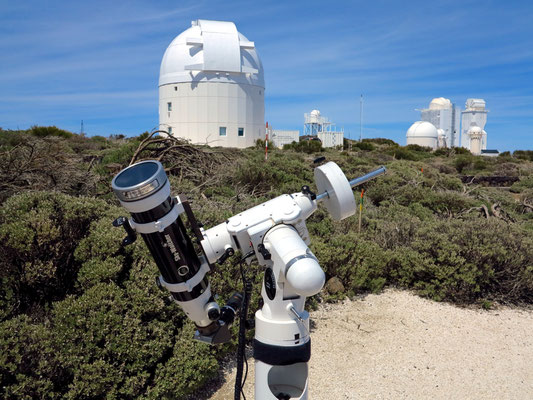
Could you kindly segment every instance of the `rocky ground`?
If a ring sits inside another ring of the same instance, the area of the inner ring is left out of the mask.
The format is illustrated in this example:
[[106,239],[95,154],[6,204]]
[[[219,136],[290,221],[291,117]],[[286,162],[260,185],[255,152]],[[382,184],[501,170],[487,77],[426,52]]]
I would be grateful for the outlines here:
[[[328,400],[343,399],[533,399],[533,311],[503,307],[489,311],[460,308],[455,306],[426,300],[405,291],[388,290],[383,293],[337,304],[325,304],[311,314],[312,323],[312,357],[309,365],[310,399]],[[234,364],[229,362],[215,392],[202,398],[213,400],[232,400],[235,371]],[[250,359],[250,371],[245,388],[246,398],[250,400],[254,398],[253,359]]]

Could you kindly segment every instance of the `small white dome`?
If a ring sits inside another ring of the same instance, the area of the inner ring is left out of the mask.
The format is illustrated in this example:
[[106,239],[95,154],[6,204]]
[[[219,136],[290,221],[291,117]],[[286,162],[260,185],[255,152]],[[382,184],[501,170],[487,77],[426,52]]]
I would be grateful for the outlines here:
[[417,137],[424,138],[433,138],[438,139],[438,133],[437,129],[434,125],[429,122],[423,121],[417,121],[409,128],[406,134],[407,138]]
[[480,134],[484,132],[479,126],[475,125],[473,126],[471,126],[468,132],[468,134]]
[[438,97],[440,98],[435,98],[430,102],[429,109],[447,109],[452,107],[452,104],[450,100],[442,97]]
[[159,86],[176,83],[208,81],[249,84],[265,88],[263,66],[255,48],[254,42],[250,42],[245,36],[238,32],[234,22],[200,20],[192,21],[192,26],[177,36],[171,43],[166,50],[162,60],[160,69]]
[[316,117],[320,116],[320,111],[315,109],[311,111],[310,115],[312,116],[316,116]]
[[439,128],[438,130],[437,128],[437,132],[439,137],[444,136],[445,136],[445,132],[444,130]]

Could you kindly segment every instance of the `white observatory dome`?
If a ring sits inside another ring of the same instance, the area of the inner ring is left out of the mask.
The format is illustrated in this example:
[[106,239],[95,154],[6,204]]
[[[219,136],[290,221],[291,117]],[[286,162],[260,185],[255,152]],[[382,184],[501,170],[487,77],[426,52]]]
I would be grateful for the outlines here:
[[177,36],[170,44],[166,50],[161,63],[159,81],[159,113],[160,129],[167,130],[175,136],[197,143],[229,147],[245,147],[252,146],[258,138],[263,138],[265,133],[264,118],[264,74],[262,64],[254,44],[238,31],[233,22],[199,20],[191,22],[192,26]]
[[417,121],[409,128],[406,135],[407,139],[407,145],[412,144],[416,144],[421,146],[430,147],[436,149],[438,145],[438,133],[437,129],[434,125],[429,122],[423,121]]
[[319,110],[317,110],[315,109],[311,111],[309,115],[309,122],[312,123],[319,123],[321,115]]
[[482,134],[483,132],[483,131],[479,126],[473,125],[475,126],[471,126],[468,132],[468,134]]
[[447,109],[452,107],[452,104],[450,100],[442,97],[438,97],[440,98],[435,98],[430,102],[429,109],[434,110],[443,109]]

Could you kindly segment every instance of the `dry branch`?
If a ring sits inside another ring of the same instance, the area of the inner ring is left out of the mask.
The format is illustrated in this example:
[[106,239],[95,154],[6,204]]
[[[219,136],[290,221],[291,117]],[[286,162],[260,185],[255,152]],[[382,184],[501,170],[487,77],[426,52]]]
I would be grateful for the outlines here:
[[[140,143],[131,160],[130,165],[137,162],[150,159],[154,159],[159,161],[165,165],[165,169],[169,174],[178,175],[180,180],[186,178],[191,180],[196,183],[204,183],[222,164],[228,162],[229,158],[223,152],[214,152],[194,146],[186,141],[176,137],[163,130],[158,130],[153,132]],[[157,138],[153,138],[156,133],[161,134]]]

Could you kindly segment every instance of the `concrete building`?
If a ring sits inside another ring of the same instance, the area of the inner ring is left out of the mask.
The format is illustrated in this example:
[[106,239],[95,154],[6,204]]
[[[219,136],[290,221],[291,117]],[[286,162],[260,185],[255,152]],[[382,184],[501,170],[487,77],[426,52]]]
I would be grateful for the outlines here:
[[438,145],[438,132],[436,127],[432,124],[426,121],[417,121],[409,128],[406,134],[407,141],[407,145],[414,144],[425,147],[429,147],[433,149],[437,149]]
[[336,147],[341,146],[343,145],[344,133],[341,131],[326,131],[324,132],[318,132],[317,137],[321,140],[322,144],[322,147]]
[[343,145],[344,132],[341,128],[340,132],[336,129],[335,124],[329,121],[329,119],[321,115],[320,111],[316,109],[304,114],[304,129],[303,136],[317,136],[321,141],[323,147],[334,147]]
[[480,128],[482,136],[481,139],[481,150],[485,150],[487,147],[487,135],[484,130],[487,120],[487,112],[485,100],[481,99],[471,99],[466,100],[465,110],[462,113],[462,140],[461,145],[466,148],[472,151],[471,142],[470,144],[471,137],[469,134],[470,129],[475,126]]
[[257,139],[265,137],[264,109],[264,94],[265,88],[263,67],[254,43],[238,32],[233,22],[198,20],[192,22],[192,26],[176,37],[167,48],[161,63],[159,82],[159,127],[178,137],[186,139],[195,144],[242,148],[254,145]]
[[434,98],[430,103],[428,109],[421,109],[421,121],[429,122],[437,128],[442,130],[444,134],[443,142],[445,143],[445,147],[456,147],[460,146],[460,109],[457,107],[448,99],[442,97],[438,98]]

